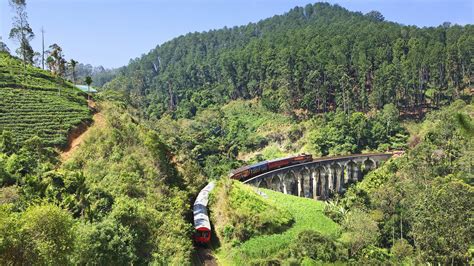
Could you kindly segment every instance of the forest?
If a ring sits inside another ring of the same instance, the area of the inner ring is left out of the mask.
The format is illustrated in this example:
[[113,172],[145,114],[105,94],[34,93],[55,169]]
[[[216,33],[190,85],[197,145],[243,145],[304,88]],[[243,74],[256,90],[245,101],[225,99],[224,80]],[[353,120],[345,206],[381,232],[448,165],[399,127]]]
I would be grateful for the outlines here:
[[300,116],[315,114],[340,109],[345,112],[379,110],[386,104],[393,103],[403,114],[418,116],[430,109],[437,108],[466,95],[466,89],[472,84],[473,25],[458,26],[447,23],[437,27],[420,28],[385,21],[383,15],[376,11],[365,14],[349,11],[339,6],[325,3],[317,3],[295,8],[287,13],[246,25],[199,33],[190,33],[176,38],[157,47],[118,71],[116,79],[104,87],[124,91],[132,104],[139,109],[148,117],[160,117],[165,113],[171,113],[175,117],[192,118],[198,110],[221,105],[235,99],[249,99],[258,98],[269,110]]

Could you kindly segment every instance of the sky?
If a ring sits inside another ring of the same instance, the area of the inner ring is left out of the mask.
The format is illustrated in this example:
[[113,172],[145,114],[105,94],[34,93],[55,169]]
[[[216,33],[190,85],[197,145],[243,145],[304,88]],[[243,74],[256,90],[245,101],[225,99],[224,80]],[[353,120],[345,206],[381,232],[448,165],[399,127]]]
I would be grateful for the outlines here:
[[[61,46],[67,59],[72,58],[83,63],[89,63],[95,66],[101,65],[108,68],[126,65],[130,59],[138,57],[162,43],[189,32],[204,31],[245,24],[267,18],[277,14],[282,14],[297,6],[304,6],[315,1],[299,0],[150,0],[27,0],[27,9],[30,25],[37,37],[31,42],[35,50],[41,51],[41,27],[45,29],[45,39],[46,47],[55,42]],[[446,21],[462,25],[474,23],[474,0],[334,0],[329,2],[338,4],[352,11],[368,12],[372,10],[380,11],[384,15],[385,19],[407,25],[428,26],[437,26]],[[19,46],[7,38],[11,27],[13,12],[7,0],[0,0],[0,36],[12,51]]]

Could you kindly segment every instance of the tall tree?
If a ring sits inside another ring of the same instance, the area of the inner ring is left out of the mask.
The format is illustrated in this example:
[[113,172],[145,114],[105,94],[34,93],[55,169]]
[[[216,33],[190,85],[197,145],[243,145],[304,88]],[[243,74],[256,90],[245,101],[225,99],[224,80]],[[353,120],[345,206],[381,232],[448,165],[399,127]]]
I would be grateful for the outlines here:
[[26,0],[10,0],[10,5],[14,10],[16,14],[13,18],[13,23],[12,28],[10,31],[9,38],[17,41],[20,46],[17,50],[17,54],[21,57],[24,63],[33,64],[34,60],[34,52],[30,42],[35,36],[27,20],[28,18],[26,10]]
[[47,61],[49,67],[51,71],[54,75],[60,76],[64,76],[66,68],[66,61],[63,54],[62,49],[59,45],[55,44],[54,44],[49,47],[51,49],[48,51],[49,55]]
[[93,81],[91,77],[89,76],[88,75],[85,79],[85,81],[88,87],[88,100],[90,100],[90,85],[91,85]]
[[74,84],[76,83],[76,78],[75,69],[78,62],[73,59],[71,59],[69,63],[70,64],[72,73],[71,72]]
[[41,59],[42,67],[43,71],[45,69],[44,67],[45,55],[44,40],[44,34],[45,32],[43,27],[41,28],[42,40],[42,52],[41,57],[42,55]]

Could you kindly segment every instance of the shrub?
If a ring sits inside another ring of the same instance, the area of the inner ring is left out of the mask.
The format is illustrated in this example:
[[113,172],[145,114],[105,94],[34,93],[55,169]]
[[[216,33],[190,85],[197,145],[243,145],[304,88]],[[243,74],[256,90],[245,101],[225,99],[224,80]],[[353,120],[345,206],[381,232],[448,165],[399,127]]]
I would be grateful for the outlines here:
[[406,239],[399,239],[398,241],[397,239],[391,249],[391,252],[394,257],[399,260],[403,260],[404,258],[409,257],[413,255],[413,248],[408,242]]
[[333,240],[326,236],[325,236],[318,232],[311,230],[307,230],[300,232],[292,245],[292,254],[296,257],[308,257],[314,260],[317,260],[325,262],[334,262],[337,258],[337,249],[335,244]]

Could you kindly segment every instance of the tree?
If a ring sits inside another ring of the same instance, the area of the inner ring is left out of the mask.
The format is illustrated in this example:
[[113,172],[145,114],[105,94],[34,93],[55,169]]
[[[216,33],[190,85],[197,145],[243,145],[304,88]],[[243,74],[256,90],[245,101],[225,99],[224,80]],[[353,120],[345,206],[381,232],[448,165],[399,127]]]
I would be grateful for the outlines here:
[[72,69],[72,74],[74,85],[76,82],[76,76],[75,69],[78,62],[73,59],[70,60],[70,65]]
[[9,53],[10,51],[6,44],[3,42],[2,43],[2,39],[0,36],[0,52],[4,52]]
[[326,262],[334,262],[337,258],[337,250],[336,246],[332,240],[326,236],[323,235],[318,232],[310,230],[306,230],[299,233],[291,252],[295,254],[299,257],[309,257],[314,260]]
[[91,77],[89,76],[88,75],[85,79],[85,81],[88,87],[88,100],[90,100],[90,85],[91,85],[93,81]]
[[462,264],[466,262],[466,256],[471,242],[474,236],[474,226],[472,222],[474,210],[474,189],[469,185],[459,180],[453,178],[453,175],[446,178],[440,178],[431,184],[427,185],[426,189],[420,193],[413,199],[409,217],[412,225],[412,230],[411,234],[414,240],[415,245],[420,252],[423,259],[427,261],[448,264]]
[[30,44],[30,42],[35,36],[27,20],[28,18],[26,11],[26,0],[10,0],[11,7],[15,10],[16,16],[14,16],[13,21],[12,29],[10,31],[9,38],[15,40],[19,43],[20,47],[18,48],[17,52],[22,59],[24,63],[33,64],[34,60],[34,53],[33,49]]
[[370,18],[374,20],[375,21],[381,22],[385,20],[384,16],[378,11],[372,11],[368,12],[365,16]]
[[368,246],[376,243],[379,236],[379,232],[377,224],[368,214],[358,209],[355,209],[347,214],[342,224],[346,232],[342,234],[342,239],[344,243],[348,246],[351,256],[358,256],[360,251],[364,248]]
[[12,212],[5,208],[0,208],[0,249],[0,263],[5,265],[22,264],[29,265],[33,264],[46,265],[67,265],[74,247],[74,241],[73,220],[69,213],[54,205],[45,205],[43,206],[32,206],[19,215]]
[[53,44],[49,46],[50,50],[48,52],[49,55],[47,59],[48,66],[53,74],[54,75],[60,76],[64,76],[66,68],[66,61],[64,58],[63,52],[61,47],[57,44]]

